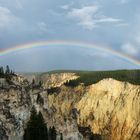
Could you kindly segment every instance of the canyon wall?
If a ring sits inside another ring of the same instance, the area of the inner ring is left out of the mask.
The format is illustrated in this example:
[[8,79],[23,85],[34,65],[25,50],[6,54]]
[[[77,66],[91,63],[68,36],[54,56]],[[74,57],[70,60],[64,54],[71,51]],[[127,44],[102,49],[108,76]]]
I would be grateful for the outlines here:
[[[51,75],[53,80],[51,81],[48,76],[42,77],[44,83],[42,88],[33,88],[30,83],[24,78],[14,78],[16,82],[8,83],[7,84],[5,80],[5,87],[0,87],[0,140],[21,140],[24,133],[24,129],[30,116],[30,111],[33,105],[38,110],[36,111],[41,111],[46,122],[48,126],[55,126],[58,134],[63,133],[64,139],[67,140],[69,139],[74,140],[88,140],[88,136],[87,131],[91,133],[95,136],[97,135],[99,139],[108,140],[140,140],[140,85],[133,85],[127,82],[123,82],[117,81],[113,79],[104,79],[95,84],[88,86],[81,85],[74,87],[67,87],[63,85],[64,81],[76,78],[75,74],[70,75],[66,77],[64,76],[61,77],[58,73],[57,75]],[[47,94],[47,82],[54,83],[51,86],[59,85],[59,90],[52,93]],[[38,95],[43,101],[43,102],[38,101]],[[84,133],[79,133],[79,131],[82,132]],[[4,79],[2,80],[4,83]],[[57,80],[59,83],[58,85]]]

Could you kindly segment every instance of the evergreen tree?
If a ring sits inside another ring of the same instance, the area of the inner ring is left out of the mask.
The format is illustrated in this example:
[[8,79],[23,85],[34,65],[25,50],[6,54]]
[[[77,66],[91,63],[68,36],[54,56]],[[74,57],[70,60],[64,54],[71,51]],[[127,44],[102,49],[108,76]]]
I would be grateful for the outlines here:
[[0,74],[4,74],[4,70],[3,67],[0,67]]
[[8,65],[6,67],[5,74],[10,74],[10,69]]
[[13,69],[12,71],[11,69],[10,74],[13,75],[14,73]]
[[61,140],[63,140],[63,134],[61,132],[60,139]]
[[39,87],[42,87],[42,83],[43,85],[42,81],[39,81]]
[[53,127],[49,129],[49,140],[56,140],[56,136],[57,136],[55,127],[53,125]]
[[47,127],[44,120],[42,115],[40,111],[38,115],[37,113],[34,107],[33,106],[31,113],[30,119],[27,125],[27,129],[26,127],[24,135],[24,140],[48,140],[48,132]]
[[32,79],[32,85],[35,85],[35,79]]
[[46,126],[45,122],[41,113],[40,111],[37,117],[38,117],[38,126],[39,132],[38,130],[39,139],[37,140],[48,140],[48,130]]
[[40,94],[39,95],[38,93],[36,102],[41,105],[45,104],[44,103],[44,101]]

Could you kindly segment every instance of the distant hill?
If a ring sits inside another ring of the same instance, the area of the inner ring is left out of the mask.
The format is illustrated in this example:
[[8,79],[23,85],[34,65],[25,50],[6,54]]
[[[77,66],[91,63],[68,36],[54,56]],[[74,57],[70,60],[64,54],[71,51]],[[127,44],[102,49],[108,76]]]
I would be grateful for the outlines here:
[[103,71],[88,71],[72,70],[58,70],[40,73],[27,73],[23,74],[22,72],[22,76],[23,75],[29,79],[30,79],[30,80],[34,78],[38,80],[40,80],[40,77],[42,77],[49,74],[49,75],[53,74],[70,73],[75,73],[78,77],[79,75],[79,78],[74,80],[70,80],[66,85],[71,86],[75,86],[81,83],[85,83],[83,84],[87,86],[95,83],[96,83],[103,79],[107,78],[111,78],[115,79],[119,81],[128,82],[136,85],[140,85],[140,70],[136,69],[138,70],[119,70]]
[[123,70],[101,71],[80,71],[68,70],[64,71],[66,70],[60,70],[58,71],[51,71],[47,73],[51,74],[58,73],[62,73],[66,72],[65,73],[69,72],[76,73],[79,77],[78,79],[70,81],[72,83],[70,84],[76,85],[80,83],[84,83],[86,85],[90,85],[98,82],[103,79],[108,78],[112,78],[117,80],[131,83],[136,85],[140,85],[140,70]]

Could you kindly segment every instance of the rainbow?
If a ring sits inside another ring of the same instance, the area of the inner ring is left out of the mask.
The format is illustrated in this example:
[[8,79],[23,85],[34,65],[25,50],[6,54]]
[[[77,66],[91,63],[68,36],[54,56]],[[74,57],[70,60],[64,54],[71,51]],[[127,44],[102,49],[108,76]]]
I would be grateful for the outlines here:
[[16,52],[27,49],[36,48],[43,46],[43,47],[56,46],[60,46],[58,45],[65,46],[70,46],[91,48],[101,51],[102,51],[111,55],[113,55],[121,59],[138,66],[139,68],[140,66],[140,61],[126,54],[122,53],[118,51],[116,51],[107,47],[102,46],[94,44],[81,42],[73,41],[62,41],[58,40],[60,41],[44,41],[34,42],[26,44],[19,45],[12,47],[6,49],[0,50],[0,56],[1,56],[12,53],[12,52]]

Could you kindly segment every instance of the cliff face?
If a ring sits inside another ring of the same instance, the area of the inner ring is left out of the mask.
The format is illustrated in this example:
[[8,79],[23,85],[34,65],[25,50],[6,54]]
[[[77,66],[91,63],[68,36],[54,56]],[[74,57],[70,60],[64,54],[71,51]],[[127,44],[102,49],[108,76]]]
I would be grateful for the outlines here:
[[65,82],[71,80],[76,79],[79,77],[74,73],[57,73],[53,74],[43,74],[40,76],[40,80],[43,81],[44,84],[42,85],[46,88],[51,87],[59,87],[65,83]]
[[24,78],[17,76],[13,76],[9,83],[7,80],[7,79],[2,78],[1,81],[2,81],[0,85],[0,140],[9,140],[7,139],[14,140],[19,140],[22,138],[24,131],[24,126],[26,123],[30,115],[30,109],[32,105],[31,106],[30,97],[29,91],[26,88],[27,80],[26,82]]
[[[14,78],[16,82],[8,85],[8,88],[0,87],[0,140],[8,140],[8,138],[11,140],[21,140],[28,120],[29,119],[31,107],[34,105],[36,107],[37,111],[41,111],[45,120],[49,126],[55,126],[58,134],[62,132],[65,140],[69,139],[76,140],[88,139],[88,135],[82,136],[79,131],[84,133],[88,130],[100,139],[111,140],[140,140],[140,86],[133,85],[126,82],[122,82],[111,79],[105,79],[95,84],[88,86],[80,85],[76,87],[67,87],[62,84],[65,80],[70,80],[73,76],[67,79],[63,77],[59,76],[56,80],[54,74],[52,79],[48,80],[49,77],[44,77],[44,87],[36,89],[32,88],[28,82],[24,79],[20,78]],[[59,85],[59,90],[53,93],[49,94],[47,93],[46,86],[48,81],[54,85]],[[42,99],[38,101],[38,95]],[[6,80],[2,79],[3,83]],[[59,81],[59,84],[56,82]]]
[[[102,136],[103,139],[112,140],[129,140],[127,139],[135,140],[139,140],[140,138],[140,86],[136,86],[128,83],[122,82],[117,81],[112,79],[105,79],[96,84],[86,87],[80,86],[72,89],[64,87],[61,87],[61,92],[57,95],[50,95],[48,98],[48,102],[50,107],[55,106],[56,108],[56,112],[53,117],[57,120],[58,115],[63,116],[64,116],[69,119],[68,120],[74,116],[76,121],[79,126],[83,126],[86,127],[90,126],[91,130],[94,134],[98,134]],[[73,115],[72,113],[73,110]]]
[[[76,108],[80,111],[80,113],[78,117],[78,122],[80,125],[83,121],[85,126],[86,125],[90,125],[92,132],[97,133],[102,135],[108,139],[115,140],[126,140],[131,139],[131,140],[135,139],[136,140],[140,139],[140,86],[135,86],[128,83],[122,82],[117,81],[112,79],[101,80],[100,82],[89,87],[87,92],[83,98],[76,104]],[[80,121],[83,120],[82,122]]]
[[31,74],[27,75],[29,74],[24,74],[24,75],[28,80],[28,81],[32,82],[33,79],[36,79],[34,80],[38,82],[40,81],[44,82],[43,83],[44,88],[56,87],[60,87],[62,85],[67,81],[75,79],[79,78],[78,77],[75,73],[56,73],[52,74],[44,73],[42,74]]

